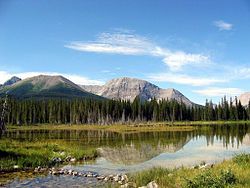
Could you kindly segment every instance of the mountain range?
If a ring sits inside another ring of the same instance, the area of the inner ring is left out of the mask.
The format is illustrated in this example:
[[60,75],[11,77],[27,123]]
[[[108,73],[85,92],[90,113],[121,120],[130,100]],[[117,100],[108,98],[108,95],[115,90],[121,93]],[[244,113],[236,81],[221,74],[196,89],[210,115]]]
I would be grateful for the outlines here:
[[106,98],[118,100],[118,99],[127,100],[133,101],[137,96],[143,101],[147,101],[151,100],[155,98],[156,100],[165,99],[171,100],[174,99],[178,101],[179,102],[183,101],[182,102],[188,106],[191,106],[195,104],[192,102],[180,92],[177,90],[172,88],[166,89],[159,88],[159,87],[147,81],[134,78],[123,77],[121,78],[112,79],[102,86],[88,85],[81,86],[83,89],[87,91]]
[[87,92],[84,90],[79,86],[67,79],[61,76],[49,76],[41,75],[29,78],[23,80],[14,78],[14,77],[4,83],[11,83],[9,84],[4,84],[0,90],[0,96],[2,96],[6,94],[7,91],[8,95],[12,96],[18,99],[24,99],[33,98],[38,99],[43,98],[65,98],[70,99],[78,97],[87,98],[99,99],[103,99],[103,97]]
[[[74,83],[66,78],[62,76],[54,76],[41,75],[32,77],[22,80],[15,76],[8,80],[2,85],[0,85],[0,97],[5,96],[6,92],[10,95],[16,98],[21,99],[36,98],[34,99],[64,98],[71,99],[75,98],[79,98],[106,99],[104,98],[118,100],[120,99],[133,101],[137,96],[143,101],[149,101],[153,99],[159,100],[162,99],[175,100],[179,102],[182,102],[188,106],[197,105],[186,97],[179,91],[173,88],[163,89],[147,81],[135,78],[124,77],[120,78],[116,78],[111,80],[107,82],[103,85],[78,85]],[[243,106],[247,106],[250,99],[250,92],[246,92],[238,97]]]

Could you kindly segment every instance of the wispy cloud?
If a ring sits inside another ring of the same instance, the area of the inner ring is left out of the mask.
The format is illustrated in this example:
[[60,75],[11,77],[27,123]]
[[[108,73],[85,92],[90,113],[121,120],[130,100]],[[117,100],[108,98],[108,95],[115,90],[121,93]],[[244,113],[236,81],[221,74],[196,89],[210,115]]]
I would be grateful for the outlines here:
[[208,63],[210,61],[210,57],[203,54],[197,54],[189,53],[182,51],[173,51],[167,48],[162,47],[157,44],[146,37],[145,37],[129,32],[124,33],[120,32],[114,33],[101,33],[95,41],[86,42],[76,41],[71,42],[64,47],[76,50],[85,52],[108,53],[112,54],[131,55],[146,55],[161,58],[164,63],[169,67],[171,71],[176,71],[180,70],[185,65],[192,65]]
[[86,77],[79,75],[73,74],[69,74],[54,72],[28,72],[16,73],[12,73],[4,71],[0,71],[0,83],[4,83],[5,81],[9,79],[13,76],[16,76],[21,78],[22,79],[23,79],[39,75],[49,75],[53,76],[57,75],[61,75],[65,77],[73,82],[77,84],[84,85],[100,85],[104,84],[104,82],[99,80],[93,80],[87,77]]
[[206,77],[195,77],[183,74],[164,73],[159,73],[157,74],[151,75],[150,74],[149,79],[153,81],[164,82],[168,82],[180,84],[196,86],[205,86],[217,83],[220,83],[227,82],[227,80],[214,78]]
[[237,67],[239,68],[234,68],[233,71],[234,77],[238,79],[246,79],[250,78],[250,67]]
[[238,88],[228,88],[214,87],[210,87],[208,88],[207,88],[199,90],[194,90],[193,92],[206,96],[213,97],[221,97],[226,96],[230,97],[230,96],[232,97],[237,96],[243,93],[244,91],[242,89]]
[[190,54],[182,52],[176,52],[168,55],[163,59],[164,63],[168,65],[172,71],[180,70],[182,66],[189,64],[198,64],[205,63],[209,62],[209,57],[201,54]]
[[213,24],[220,30],[228,30],[226,31],[232,30],[233,26],[233,24],[229,23],[226,22],[222,20],[217,20],[219,21],[214,21]]
[[150,41],[147,38],[132,34],[124,33],[113,33],[115,34],[107,33],[101,33],[98,37],[96,41],[90,42],[84,42],[78,41],[72,42],[69,44],[64,46],[75,50],[76,50],[88,52],[107,53],[117,54],[130,55],[141,55],[150,54],[154,47]]

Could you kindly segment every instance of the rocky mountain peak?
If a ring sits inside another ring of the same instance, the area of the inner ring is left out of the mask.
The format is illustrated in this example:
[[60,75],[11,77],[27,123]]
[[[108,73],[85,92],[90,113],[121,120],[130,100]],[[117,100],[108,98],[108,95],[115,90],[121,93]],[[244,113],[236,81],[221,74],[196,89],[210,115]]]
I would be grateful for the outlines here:
[[3,84],[3,86],[9,86],[16,83],[16,82],[21,81],[21,79],[15,76],[12,77]]
[[244,106],[247,106],[250,100],[250,92],[246,92],[242,94],[241,94],[238,99],[240,99],[238,100],[242,102],[240,103]]
[[86,85],[81,87],[87,91],[88,91],[101,96],[111,99],[117,99],[128,100],[132,101],[138,96],[139,96],[141,100],[147,101],[152,99],[154,98],[158,100],[163,99],[167,99],[169,100],[174,99],[180,102],[184,102],[185,104],[189,106],[193,105],[193,103],[177,90],[173,88],[166,89],[162,89],[155,85],[147,81],[135,78],[123,77],[119,78],[116,78],[109,81],[105,84],[102,86],[96,86],[92,85],[90,86]]

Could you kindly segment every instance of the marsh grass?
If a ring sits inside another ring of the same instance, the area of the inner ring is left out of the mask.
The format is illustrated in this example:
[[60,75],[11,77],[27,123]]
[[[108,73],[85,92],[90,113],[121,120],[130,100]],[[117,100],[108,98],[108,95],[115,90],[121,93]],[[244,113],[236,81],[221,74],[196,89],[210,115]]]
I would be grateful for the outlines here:
[[181,167],[183,168],[174,169],[154,168],[144,171],[130,174],[129,177],[132,180],[139,186],[143,186],[147,185],[150,181],[156,181],[159,187],[168,188],[177,188],[181,187],[196,188],[208,188],[212,187],[214,188],[233,187],[237,187],[241,188],[250,187],[250,163],[249,165],[250,154],[239,154],[241,155],[236,155],[233,159],[217,164],[212,168],[203,169],[187,168]]
[[70,125],[66,124],[62,125],[53,125],[49,124],[35,125],[29,125],[21,126],[9,125],[8,127],[9,131],[24,130],[100,130],[113,132],[122,133],[129,133],[157,131],[191,131],[195,129],[197,127],[193,126],[184,125],[180,126],[176,125],[176,126],[166,124],[162,124],[158,123],[159,124],[150,123],[146,123],[148,124],[139,124],[123,125],[119,124],[107,125]]
[[64,124],[52,125],[54,124],[46,124],[24,125],[20,126],[14,125],[9,125],[7,126],[8,130],[43,130],[102,130],[116,132],[121,133],[126,132],[126,133],[130,132],[132,133],[139,132],[162,131],[191,131],[198,128],[202,127],[203,128],[209,128],[205,125],[221,125],[242,124],[246,124],[250,123],[250,121],[248,120],[240,121],[187,121],[165,122],[148,122],[134,123],[132,122],[128,124],[119,124],[119,123],[108,125],[98,125],[80,124],[76,125]]
[[55,157],[59,157],[63,159],[69,156],[75,157],[78,160],[85,158],[91,159],[97,156],[96,148],[87,147],[83,149],[80,145],[68,142],[63,140],[31,141],[23,141],[8,139],[0,139],[0,154],[1,158],[0,163],[0,171],[4,171],[13,170],[14,166],[18,166],[19,169],[26,168],[33,168],[39,166],[47,167],[52,166],[51,160]]

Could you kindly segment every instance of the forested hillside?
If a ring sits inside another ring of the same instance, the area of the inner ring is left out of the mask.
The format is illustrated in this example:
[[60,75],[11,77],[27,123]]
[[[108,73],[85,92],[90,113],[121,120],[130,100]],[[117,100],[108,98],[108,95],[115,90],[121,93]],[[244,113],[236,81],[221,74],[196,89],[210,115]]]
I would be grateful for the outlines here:
[[233,104],[232,100],[227,101],[224,97],[219,105],[213,105],[212,102],[206,102],[206,106],[199,106],[187,107],[185,105],[174,100],[169,101],[167,100],[162,100],[158,101],[154,100],[141,102],[138,96],[132,103],[128,101],[104,100],[82,99],[69,100],[61,99],[62,100],[57,99],[40,101],[34,100],[21,100],[9,99],[8,104],[8,111],[6,117],[6,124],[16,124],[20,125],[25,124],[48,123],[55,124],[108,124],[118,122],[123,123],[137,121],[137,122],[144,121],[183,121],[212,120],[245,120],[250,119],[250,107],[244,107],[237,100],[237,98]]

